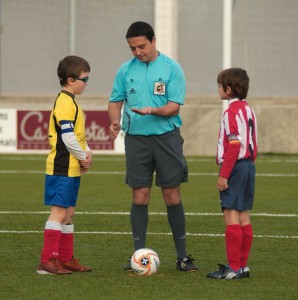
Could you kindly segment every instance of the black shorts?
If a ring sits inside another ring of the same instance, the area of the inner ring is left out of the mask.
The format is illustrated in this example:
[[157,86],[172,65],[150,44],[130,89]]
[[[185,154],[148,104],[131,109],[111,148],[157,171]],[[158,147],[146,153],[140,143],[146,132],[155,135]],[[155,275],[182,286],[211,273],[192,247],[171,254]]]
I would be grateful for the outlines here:
[[156,179],[155,184],[160,187],[174,187],[178,186],[183,182],[187,182],[188,178],[188,170],[187,163],[183,154],[183,143],[184,141],[180,134],[180,129],[175,130],[162,135],[155,136],[125,135],[125,142],[126,166],[126,182],[130,187],[135,188],[151,187],[152,185],[154,170],[156,173]]
[[255,164],[250,160],[239,160],[235,165],[230,177],[228,180],[228,189],[220,193],[220,199],[222,210],[226,208],[240,211],[251,210],[253,206],[254,193],[255,187]]

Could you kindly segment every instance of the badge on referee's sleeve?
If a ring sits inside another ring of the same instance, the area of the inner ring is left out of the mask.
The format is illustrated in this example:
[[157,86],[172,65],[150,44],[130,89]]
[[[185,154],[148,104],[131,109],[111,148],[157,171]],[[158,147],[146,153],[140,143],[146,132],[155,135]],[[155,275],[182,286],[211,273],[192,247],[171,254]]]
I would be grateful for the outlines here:
[[154,94],[157,95],[165,95],[166,91],[166,86],[165,82],[154,82]]

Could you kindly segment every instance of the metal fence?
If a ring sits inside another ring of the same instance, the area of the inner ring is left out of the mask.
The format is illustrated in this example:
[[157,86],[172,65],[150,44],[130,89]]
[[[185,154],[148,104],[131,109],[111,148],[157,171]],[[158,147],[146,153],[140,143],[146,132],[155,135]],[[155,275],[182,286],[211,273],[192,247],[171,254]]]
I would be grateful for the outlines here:
[[[85,57],[91,64],[91,79],[86,93],[92,95],[109,96],[115,73],[121,63],[130,58],[131,54],[125,39],[126,30],[131,23],[137,20],[143,20],[155,25],[157,3],[162,11],[167,12],[167,3],[174,1],[176,5],[176,12],[169,17],[175,18],[177,40],[175,52],[178,60],[184,69],[187,79],[187,94],[195,97],[216,96],[216,79],[218,72],[222,69],[223,7],[224,0],[87,0],[83,1],[67,0],[0,0],[0,95],[42,95],[55,93],[59,87],[56,72],[58,61],[63,57],[71,53]],[[298,1],[294,0],[233,0],[232,65],[245,68],[251,79],[250,97],[296,97],[296,75],[298,67]],[[157,36],[157,47],[160,40],[167,38]],[[163,2],[164,6],[159,5]]]

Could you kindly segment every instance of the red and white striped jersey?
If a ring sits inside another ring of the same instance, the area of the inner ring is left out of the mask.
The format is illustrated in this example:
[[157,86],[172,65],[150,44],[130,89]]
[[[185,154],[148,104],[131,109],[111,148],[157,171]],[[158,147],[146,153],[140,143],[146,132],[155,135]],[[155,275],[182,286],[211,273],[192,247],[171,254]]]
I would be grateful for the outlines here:
[[217,152],[216,163],[222,165],[220,171],[220,176],[227,178],[229,177],[234,166],[237,160],[248,159],[255,160],[257,153],[257,123],[255,114],[246,101],[237,99],[229,99],[229,105],[222,118],[219,134]]

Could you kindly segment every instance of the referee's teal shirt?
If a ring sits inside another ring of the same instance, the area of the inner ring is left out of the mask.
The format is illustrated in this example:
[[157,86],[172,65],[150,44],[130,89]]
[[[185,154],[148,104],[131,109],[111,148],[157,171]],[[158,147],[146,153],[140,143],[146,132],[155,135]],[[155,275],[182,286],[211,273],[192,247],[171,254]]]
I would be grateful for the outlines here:
[[144,63],[135,58],[123,64],[119,69],[115,77],[112,93],[110,98],[110,102],[114,102],[125,101],[124,105],[122,125],[122,130],[131,135],[142,135],[146,136],[153,135],[160,135],[171,131],[182,126],[182,121],[179,114],[172,117],[162,117],[150,115],[140,115],[131,111],[131,108],[142,108],[148,106],[155,108],[166,105],[170,101],[183,105],[185,96],[186,86],[184,73],[180,65],[169,57],[160,53],[155,61],[148,63]]

